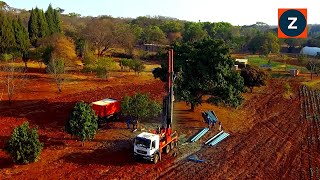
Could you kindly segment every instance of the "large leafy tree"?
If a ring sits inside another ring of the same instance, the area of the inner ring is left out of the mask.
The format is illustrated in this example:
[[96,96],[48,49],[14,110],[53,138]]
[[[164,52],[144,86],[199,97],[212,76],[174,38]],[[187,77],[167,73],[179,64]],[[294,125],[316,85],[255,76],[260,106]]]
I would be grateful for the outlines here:
[[206,32],[203,28],[203,24],[199,23],[190,22],[186,23],[184,27],[183,40],[185,42],[193,42],[201,40],[207,37],[208,35],[207,30]]
[[91,19],[93,20],[89,21],[85,28],[83,29],[82,34],[83,38],[87,40],[91,46],[92,47],[98,52],[98,56],[103,56],[105,52],[109,50],[109,49],[117,46],[118,44],[118,34],[116,34],[115,27],[116,29],[115,23],[111,21],[113,20],[107,19]]
[[[174,46],[175,56],[175,72],[180,71],[175,82],[175,92],[177,99],[185,101],[191,105],[192,112],[196,107],[202,103],[202,98],[205,94],[209,96],[208,102],[216,104],[222,104],[236,107],[240,105],[243,99],[241,95],[244,89],[243,79],[238,72],[233,71],[234,61],[230,58],[229,50],[225,45],[223,41],[219,40],[206,39],[204,40],[191,43],[177,44]],[[166,78],[166,71],[167,65],[163,64],[161,68],[156,69],[154,72],[155,77],[158,77],[164,81]]]
[[254,87],[258,87],[266,85],[266,82],[269,76],[268,75],[265,71],[257,67],[249,66],[247,66],[247,67],[241,70],[241,76],[243,77],[244,81],[244,85],[248,87],[252,93]]
[[276,33],[271,32],[267,32],[266,34],[265,32],[265,36],[264,43],[262,49],[262,53],[266,55],[268,55],[270,52],[275,53],[279,53],[280,49],[280,43],[278,37],[274,34]]
[[144,30],[141,36],[143,43],[166,43],[166,36],[164,32],[157,26],[150,26]]
[[263,33],[259,33],[252,39],[251,40],[248,45],[248,49],[253,53],[259,52],[262,54],[267,55],[271,52],[274,53],[278,53],[280,50],[280,44],[279,40],[276,35],[272,32],[267,32]]
[[167,38],[170,43],[172,43],[178,40],[182,39],[182,37],[183,23],[179,21],[173,20],[164,22],[161,28],[166,34]]
[[69,66],[74,65],[76,58],[75,46],[72,39],[61,34],[54,34],[52,35],[41,39],[38,43],[39,46],[43,53],[43,60],[45,64],[48,64],[52,58],[60,58],[64,59],[67,66]]

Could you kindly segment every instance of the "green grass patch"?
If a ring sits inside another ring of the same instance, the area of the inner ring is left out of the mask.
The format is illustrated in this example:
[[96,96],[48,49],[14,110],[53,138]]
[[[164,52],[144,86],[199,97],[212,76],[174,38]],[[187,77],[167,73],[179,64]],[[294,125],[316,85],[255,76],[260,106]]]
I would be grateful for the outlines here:
[[271,66],[271,70],[274,71],[285,71],[285,66],[287,66],[286,68],[288,72],[291,69],[298,69],[303,73],[305,73],[309,71],[304,67],[293,65],[286,64],[288,65],[286,65],[282,63],[274,61],[271,61],[270,65],[269,62],[267,58],[260,57],[254,56],[248,58],[249,64],[252,65],[256,66],[261,67],[269,65]]
[[320,89],[320,79],[315,79],[317,80],[309,80],[305,82],[303,82],[303,84],[311,88],[318,89]]

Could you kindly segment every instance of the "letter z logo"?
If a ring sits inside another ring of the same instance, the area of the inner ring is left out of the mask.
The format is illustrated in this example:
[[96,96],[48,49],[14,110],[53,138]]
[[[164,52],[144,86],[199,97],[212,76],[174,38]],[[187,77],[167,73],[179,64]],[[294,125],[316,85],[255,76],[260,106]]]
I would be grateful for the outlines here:
[[288,20],[291,21],[291,22],[288,27],[288,29],[297,29],[297,26],[293,26],[296,22],[297,21],[297,17],[288,17]]
[[307,9],[278,9],[278,37],[281,38],[307,38]]

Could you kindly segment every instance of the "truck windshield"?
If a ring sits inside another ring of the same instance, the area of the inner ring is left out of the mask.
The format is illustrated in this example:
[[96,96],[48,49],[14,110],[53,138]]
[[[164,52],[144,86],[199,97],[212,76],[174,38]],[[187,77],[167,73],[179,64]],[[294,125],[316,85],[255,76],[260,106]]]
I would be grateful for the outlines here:
[[135,143],[138,147],[139,146],[146,148],[150,148],[151,141],[148,139],[138,137],[135,139]]

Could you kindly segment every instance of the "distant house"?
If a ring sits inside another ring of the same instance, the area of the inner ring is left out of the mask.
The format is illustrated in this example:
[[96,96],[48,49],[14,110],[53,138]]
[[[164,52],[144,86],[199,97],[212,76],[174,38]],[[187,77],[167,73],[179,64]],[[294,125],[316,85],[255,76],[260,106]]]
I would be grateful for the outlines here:
[[307,47],[303,47],[300,52],[300,54],[311,56],[315,56],[320,55],[320,48],[316,47],[311,47],[305,46]]
[[237,60],[234,60],[240,64],[244,65],[245,68],[248,63],[248,59],[236,59]]

